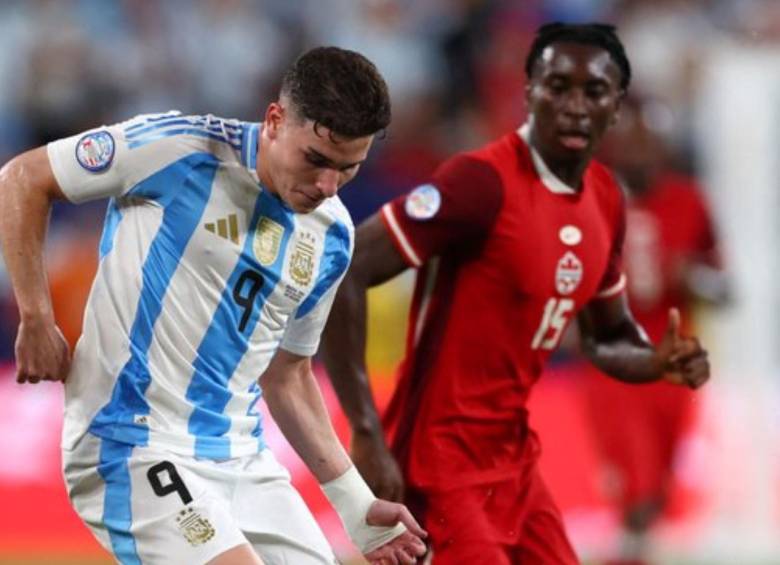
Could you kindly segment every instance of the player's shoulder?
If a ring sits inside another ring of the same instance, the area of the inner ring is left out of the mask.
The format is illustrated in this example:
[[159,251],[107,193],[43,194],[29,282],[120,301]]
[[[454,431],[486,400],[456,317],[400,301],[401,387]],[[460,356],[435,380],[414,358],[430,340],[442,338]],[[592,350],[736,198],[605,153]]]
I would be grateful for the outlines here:
[[613,171],[608,166],[596,159],[592,159],[588,165],[587,171],[593,180],[602,185],[605,185],[611,187],[620,187]]
[[587,173],[590,183],[599,194],[610,199],[618,200],[622,200],[623,196],[623,190],[613,171],[604,164],[597,160],[593,159],[588,166]]
[[329,229],[333,226],[341,226],[351,236],[354,231],[354,223],[348,210],[340,198],[337,195],[326,199],[320,205],[312,214],[321,219],[325,229]]
[[449,184],[471,187],[475,185],[483,187],[493,186],[500,189],[503,185],[502,176],[506,156],[502,154],[503,144],[498,140],[475,149],[458,152],[449,157],[438,167],[434,176],[434,184],[439,184],[435,181],[444,181]]
[[496,169],[504,167],[515,169],[519,161],[522,166],[526,162],[530,163],[530,155],[529,150],[525,142],[517,131],[513,131],[505,134],[484,144],[480,147],[467,153],[475,159],[478,159],[483,161]]
[[[315,210],[306,214],[296,214],[296,230],[300,232],[305,233],[322,242],[325,252],[335,259],[340,257],[348,262],[354,247],[354,225],[348,210],[337,195],[324,200]],[[341,260],[336,260],[333,266],[337,264],[342,264]]]
[[162,113],[141,114],[117,125],[128,149],[133,150],[152,145],[185,145],[194,151],[199,151],[213,154],[222,160],[240,160],[244,149],[250,144],[249,130],[257,124],[249,124],[236,119],[224,118],[210,114],[200,115],[186,115],[176,109]]

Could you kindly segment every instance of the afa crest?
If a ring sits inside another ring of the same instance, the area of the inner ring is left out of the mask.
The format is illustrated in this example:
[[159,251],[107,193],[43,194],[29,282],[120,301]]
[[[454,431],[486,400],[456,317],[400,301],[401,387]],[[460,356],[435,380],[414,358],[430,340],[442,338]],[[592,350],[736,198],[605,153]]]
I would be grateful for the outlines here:
[[556,274],[556,289],[560,295],[568,295],[574,292],[581,282],[583,275],[583,267],[582,263],[576,255],[572,251],[567,251],[559,261],[557,265]]
[[207,542],[213,538],[215,534],[215,530],[211,523],[192,508],[189,507],[179,512],[176,518],[177,525],[187,541],[193,547],[201,545]]
[[265,266],[271,266],[277,259],[284,231],[284,227],[276,222],[267,217],[262,217],[259,222],[255,231],[253,246],[253,252],[260,263]]
[[296,239],[295,246],[290,258],[289,267],[289,273],[294,282],[301,286],[305,286],[309,285],[312,279],[314,270],[314,260],[316,239],[313,234],[306,232],[301,232]]

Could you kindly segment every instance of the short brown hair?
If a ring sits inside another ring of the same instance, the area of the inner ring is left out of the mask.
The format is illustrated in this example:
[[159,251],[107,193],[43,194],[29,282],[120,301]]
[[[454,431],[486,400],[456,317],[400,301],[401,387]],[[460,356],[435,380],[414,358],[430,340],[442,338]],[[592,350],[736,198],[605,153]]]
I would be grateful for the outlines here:
[[328,128],[334,133],[351,138],[361,137],[373,134],[388,127],[391,117],[391,108],[387,85],[373,63],[357,52],[335,47],[317,47],[301,55],[284,74],[280,94],[290,100],[301,117]]

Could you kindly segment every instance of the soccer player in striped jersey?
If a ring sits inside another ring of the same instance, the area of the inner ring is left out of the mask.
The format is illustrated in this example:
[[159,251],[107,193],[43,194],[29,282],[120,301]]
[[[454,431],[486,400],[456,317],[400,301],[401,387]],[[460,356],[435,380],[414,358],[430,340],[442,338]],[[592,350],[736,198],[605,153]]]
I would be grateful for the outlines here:
[[[577,563],[557,509],[538,471],[539,441],[528,425],[527,398],[566,326],[577,317],[588,358],[611,376],[634,383],[664,379],[696,388],[710,376],[706,354],[695,340],[678,335],[679,315],[673,311],[664,337],[655,348],[634,321],[626,305],[621,259],[625,214],[621,192],[608,169],[590,159],[608,127],[616,120],[620,101],[630,81],[630,65],[612,26],[550,24],[540,29],[526,61],[529,123],[480,149],[450,158],[425,184],[390,202],[357,229],[355,259],[337,298],[330,324],[334,330],[349,322],[352,332],[326,331],[326,362],[353,429],[353,456],[378,494],[406,501],[429,532],[434,564],[537,565]],[[419,269],[411,310],[406,355],[385,419],[392,456],[385,443],[363,367],[365,290],[409,268]]]
[[[74,508],[104,546],[122,563],[200,563],[333,564],[334,554],[288,477],[265,446],[257,403],[262,393],[282,432],[321,483],[355,543],[373,564],[384,560],[411,564],[424,550],[422,531],[402,505],[374,498],[336,438],[311,371],[310,357],[314,354],[337,287],[349,263],[353,247],[353,225],[336,192],[357,174],[377,132],[389,125],[390,106],[386,85],[373,64],[357,53],[335,48],[316,48],[301,56],[284,75],[279,99],[268,106],[262,124],[172,112],[145,116],[59,140],[16,157],[0,173],[0,239],[21,315],[16,347],[18,381],[64,380],[66,403],[62,445],[65,480]],[[83,334],[72,357],[53,319],[43,266],[43,246],[51,203],[58,198],[76,202],[110,198],[100,249],[100,263],[87,306]]]

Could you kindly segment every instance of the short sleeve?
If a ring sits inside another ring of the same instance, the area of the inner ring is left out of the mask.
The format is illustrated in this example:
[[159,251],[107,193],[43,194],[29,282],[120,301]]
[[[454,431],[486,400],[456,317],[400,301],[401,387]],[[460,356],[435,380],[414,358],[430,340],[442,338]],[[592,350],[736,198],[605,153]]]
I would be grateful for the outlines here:
[[341,279],[339,279],[334,287],[329,290],[316,305],[313,309],[300,318],[294,317],[288,325],[280,345],[282,349],[298,355],[311,357],[317,352],[322,333],[328,318]]
[[313,288],[296,310],[289,321],[280,345],[282,349],[304,356],[313,356],[318,348],[322,332],[326,323],[339,286],[349,266],[354,248],[354,229],[350,223],[335,222],[327,232],[323,255],[320,261],[319,274]]
[[123,144],[121,125],[113,125],[86,132],[49,143],[47,149],[49,160],[57,182],[68,199],[73,202],[80,202],[97,198],[121,195],[123,187],[121,163],[126,159]]
[[55,177],[66,198],[75,203],[101,198],[121,196],[130,190],[136,183],[172,162],[190,153],[207,149],[205,143],[201,148],[189,138],[173,135],[175,124],[179,122],[193,123],[193,117],[182,117],[177,111],[164,114],[140,115],[128,121],[91,130],[49,143],[47,147],[48,156]]
[[615,192],[617,195],[617,203],[614,224],[615,228],[606,270],[603,276],[597,292],[596,297],[600,299],[607,298],[617,295],[625,289],[626,285],[626,277],[624,273],[622,257],[623,248],[626,232],[626,207],[625,198],[619,188],[615,185]]
[[471,244],[486,237],[491,231],[503,201],[503,187],[500,176],[489,163],[467,155],[458,155],[444,163],[435,173],[429,182],[420,186],[384,205],[381,211],[381,217],[396,247],[410,266],[419,267],[429,258],[441,254],[453,246],[466,242]]

